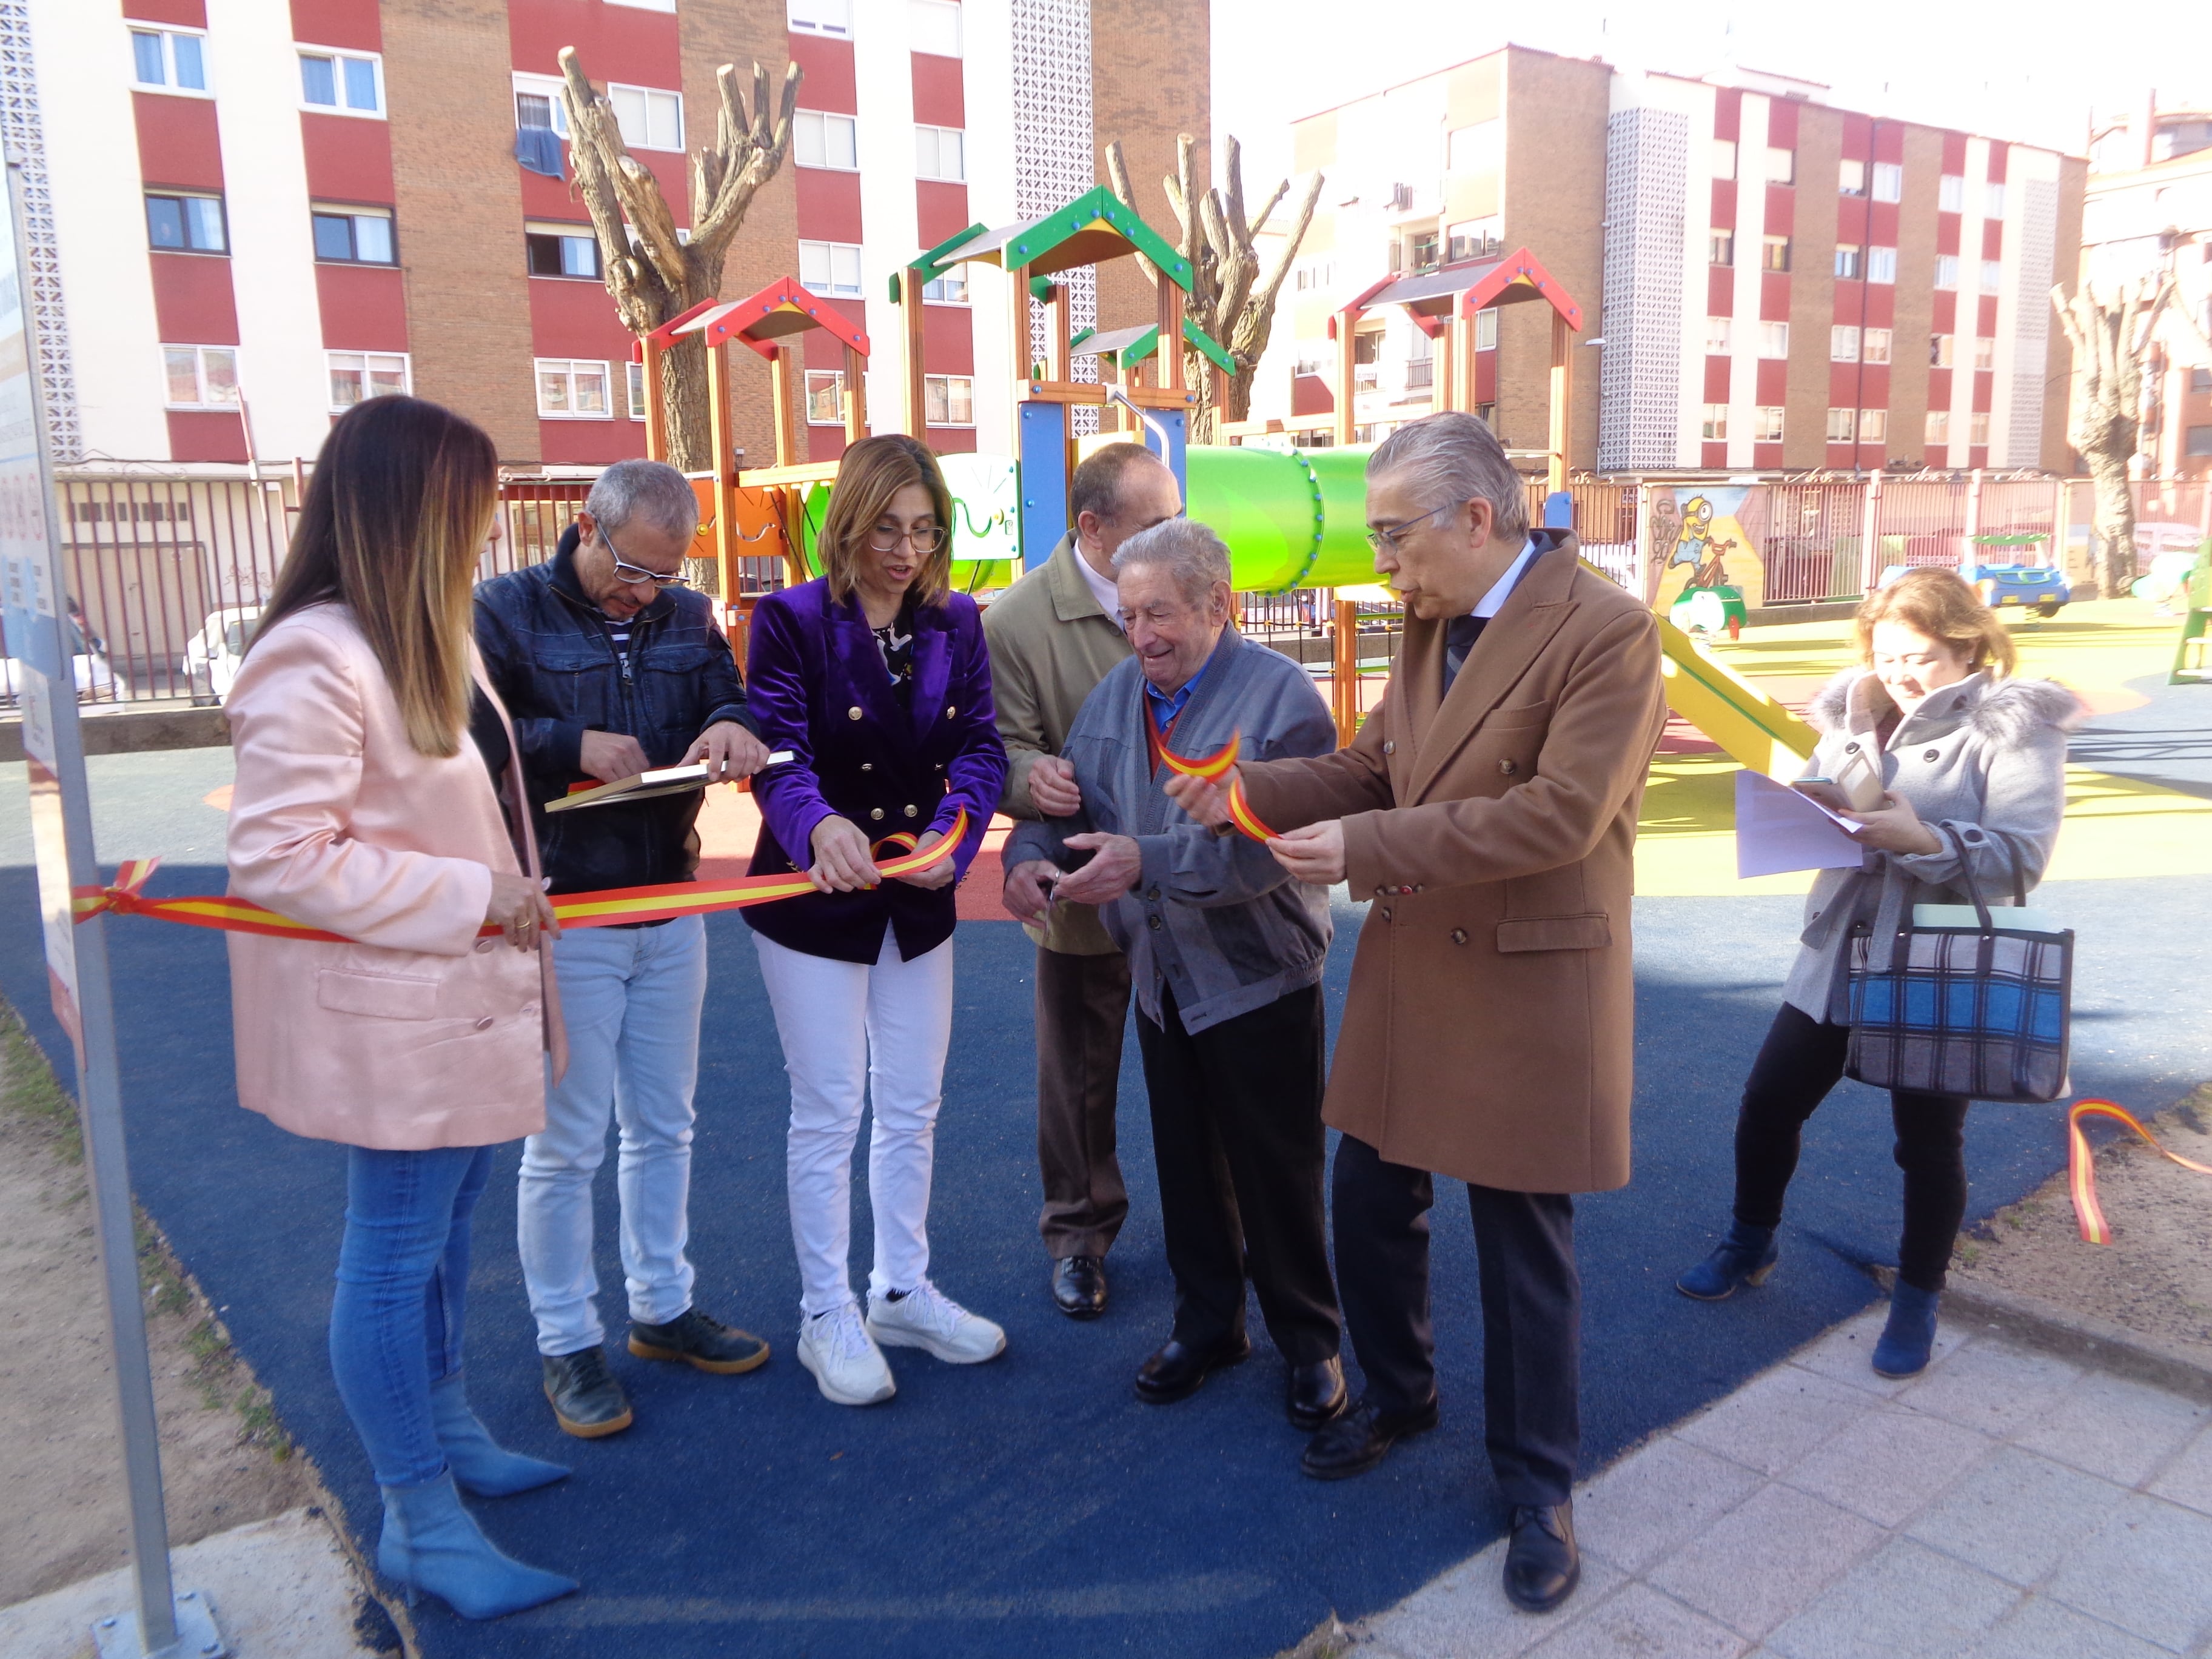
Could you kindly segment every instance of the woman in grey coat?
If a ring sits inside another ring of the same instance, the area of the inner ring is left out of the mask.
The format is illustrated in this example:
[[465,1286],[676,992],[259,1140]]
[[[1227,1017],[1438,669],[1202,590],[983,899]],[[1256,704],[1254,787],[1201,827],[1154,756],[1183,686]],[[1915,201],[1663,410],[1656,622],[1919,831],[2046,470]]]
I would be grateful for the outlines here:
[[[1735,1222],[1720,1247],[1677,1281],[1684,1295],[1717,1301],[1771,1273],[1784,1194],[1797,1164],[1802,1126],[1842,1076],[1848,1045],[1848,964],[1852,939],[1864,936],[1880,967],[1915,902],[1963,902],[1962,869],[1992,901],[2013,890],[2015,860],[2023,886],[2034,887],[2049,862],[2063,812],[2066,734],[2081,711],[2075,695],[2053,682],[2012,679],[2015,647],[2001,622],[1951,570],[1914,569],[1862,604],[1856,623],[1863,664],[1832,681],[1808,713],[1822,736],[1804,776],[1847,783],[1855,771],[1887,792],[1877,810],[1853,812],[1869,850],[1860,869],[1822,871],[1808,900],[1806,927],[1779,1011],[1745,1086],[1735,1136]],[[1933,1344],[1938,1296],[1968,1194],[1962,1152],[1966,1097],[1893,1091],[1895,1160],[1904,1174],[1904,1219],[1898,1275],[1887,1327],[1871,1357],[1883,1376],[1910,1376],[1926,1367]]]

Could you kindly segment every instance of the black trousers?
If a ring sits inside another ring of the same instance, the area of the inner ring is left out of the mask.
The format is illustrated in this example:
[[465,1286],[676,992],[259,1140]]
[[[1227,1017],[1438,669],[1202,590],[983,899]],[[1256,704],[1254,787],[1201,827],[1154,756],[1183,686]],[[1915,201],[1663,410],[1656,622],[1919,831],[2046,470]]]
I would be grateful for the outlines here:
[[[1779,1224],[1785,1192],[1799,1161],[1802,1127],[1844,1074],[1850,1028],[1822,1022],[1785,1003],[1776,1017],[1745,1085],[1735,1136],[1736,1183],[1734,1215],[1746,1224],[1770,1228]],[[1926,1291],[1940,1291],[1966,1203],[1967,1184],[1963,1156],[1963,1127],[1969,1101],[1962,1097],[1893,1091],[1893,1159],[1904,1174],[1904,1222],[1899,1249],[1899,1276],[1905,1283]]]
[[1077,955],[1037,948],[1035,1007],[1037,1053],[1037,1148],[1044,1196],[1038,1226],[1051,1259],[1107,1255],[1126,1218],[1129,1206],[1116,1150],[1116,1105],[1124,1029],[1132,983],[1127,959],[1123,954]]
[[[1483,1314],[1486,1444],[1500,1490],[1510,1504],[1540,1506],[1568,1501],[1579,1456],[1579,1280],[1573,1250],[1573,1206],[1571,1195],[1512,1191],[1468,1184]],[[1427,1171],[1384,1162],[1373,1147],[1347,1133],[1338,1143],[1333,1180],[1334,1240],[1346,1325],[1370,1402],[1391,1411],[1416,1408],[1436,1394],[1430,1284],[1430,1212],[1434,1200],[1432,1176]]]
[[1140,1013],[1136,1023],[1149,1097],[1166,1252],[1176,1286],[1173,1337],[1188,1345],[1212,1346],[1243,1331],[1247,1267],[1273,1343],[1289,1364],[1312,1364],[1338,1353],[1341,1327],[1327,1255],[1323,1190],[1327,1143],[1320,1114],[1325,1071],[1322,993],[1316,984],[1193,1035],[1184,1029],[1170,990],[1162,991],[1163,1025]]

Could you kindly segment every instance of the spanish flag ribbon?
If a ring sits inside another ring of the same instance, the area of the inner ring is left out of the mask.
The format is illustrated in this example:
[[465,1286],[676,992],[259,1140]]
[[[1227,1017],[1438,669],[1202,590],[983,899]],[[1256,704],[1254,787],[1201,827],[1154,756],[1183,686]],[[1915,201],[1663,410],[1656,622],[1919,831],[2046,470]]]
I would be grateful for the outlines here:
[[[552,903],[562,927],[592,927],[652,921],[741,908],[802,896],[817,890],[804,872],[743,877],[720,884],[682,883],[649,885],[560,896]],[[140,915],[192,927],[325,942],[348,942],[344,936],[315,928],[242,899],[228,896],[147,897],[143,890],[161,862],[157,858],[123,862],[112,884],[74,890],[75,920],[80,923],[99,914]],[[923,850],[914,835],[901,833],[874,843],[878,876],[887,880],[930,869],[953,856],[969,828],[964,808],[941,839]],[[502,930],[489,922],[479,931],[483,936],[498,936]]]
[[[1159,751],[1163,764],[1176,774],[1217,782],[1237,765],[1241,745],[1241,733],[1236,733],[1224,747],[1209,757],[1190,758],[1176,755],[1162,744]],[[1250,808],[1240,776],[1229,787],[1227,808],[1234,827],[1252,840],[1264,842],[1274,838],[1275,832],[1266,826]]]
[[2167,1160],[2196,1172],[2212,1176],[2212,1167],[2183,1157],[2164,1147],[2131,1113],[2107,1099],[2088,1098],[2078,1102],[2069,1109],[2069,1187],[2082,1238],[2092,1244],[2110,1244],[2112,1237],[2097,1198],[2093,1154],[2081,1125],[2087,1116],[2104,1116],[2123,1124]]

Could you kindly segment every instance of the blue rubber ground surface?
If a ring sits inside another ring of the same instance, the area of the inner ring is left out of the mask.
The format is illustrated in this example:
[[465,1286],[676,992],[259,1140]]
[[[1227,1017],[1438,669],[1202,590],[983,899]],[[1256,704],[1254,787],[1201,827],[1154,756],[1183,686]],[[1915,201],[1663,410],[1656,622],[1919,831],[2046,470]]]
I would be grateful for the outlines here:
[[[427,1602],[417,1616],[431,1656],[616,1659],[766,1655],[1269,1656],[1334,1610],[1349,1619],[1382,1607],[1495,1537],[1503,1520],[1482,1455],[1474,1260],[1458,1188],[1440,1182],[1436,1284],[1446,1424],[1363,1480],[1323,1486],[1299,1478],[1271,1348],[1176,1408],[1146,1408],[1128,1394],[1133,1368],[1164,1334],[1170,1301],[1133,1043],[1121,1123],[1133,1214],[1112,1260],[1115,1302],[1106,1320],[1078,1327],[1050,1310],[1036,1235],[1029,945],[1011,924],[964,926],[933,1224],[936,1276],[951,1293],[1007,1325],[1008,1354],[972,1370],[899,1354],[897,1400],[866,1412],[829,1406],[791,1357],[798,1290],[782,1199],[781,1062],[743,922],[710,920],[713,979],[691,1221],[703,1306],[770,1337],[776,1358],[750,1377],[711,1378],[617,1358],[639,1411],[634,1431],[594,1444],[561,1437],[544,1406],[513,1247],[512,1148],[481,1212],[470,1337],[471,1387],[484,1416],[511,1444],[574,1464],[562,1486],[479,1508],[490,1533],[523,1558],[582,1578],[585,1595],[492,1626],[468,1626]],[[1635,1183],[1582,1205],[1589,1468],[1724,1392],[1872,1297],[1857,1262],[1890,1258],[1897,1213],[1884,1099],[1847,1084],[1815,1119],[1785,1231],[1784,1267],[1766,1290],[1716,1307],[1688,1304],[1669,1286],[1725,1224],[1733,1100],[1790,957],[1795,899],[1665,899],[1638,903],[1639,1069]],[[228,981],[219,936],[129,920],[112,925],[135,1182],[368,1543],[375,1534],[374,1488],[328,1376],[323,1340],[342,1209],[341,1151],[291,1138],[231,1103]],[[2075,1088],[2155,1109],[2212,1072],[2203,992],[2212,884],[2118,879],[2046,889],[2082,933]],[[94,760],[103,854],[167,853],[158,891],[219,891],[221,816],[196,804],[228,770],[224,751]],[[18,768],[0,768],[0,987],[70,1073],[39,964]],[[1978,1108],[1969,1122],[1975,1216],[2019,1196],[2063,1161],[2057,1109]],[[601,1194],[601,1280],[617,1286],[611,1179]],[[1332,960],[1330,1011],[1340,1008],[1350,927]],[[863,1178],[854,1271],[867,1253]]]

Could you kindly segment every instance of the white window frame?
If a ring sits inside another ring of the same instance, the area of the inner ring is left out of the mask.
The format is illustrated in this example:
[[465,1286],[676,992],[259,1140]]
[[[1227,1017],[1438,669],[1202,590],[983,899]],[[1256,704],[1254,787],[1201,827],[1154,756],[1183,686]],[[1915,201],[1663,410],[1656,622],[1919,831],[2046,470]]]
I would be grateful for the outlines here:
[[[861,245],[802,239],[799,243],[801,285],[823,297],[863,297],[866,287],[866,270]],[[840,254],[849,254],[854,276],[851,285],[840,284],[836,279]],[[810,278],[809,264],[813,262],[820,280]]]
[[1496,307],[1491,307],[1478,310],[1476,316],[1476,348],[1478,351],[1496,349],[1498,343],[1498,313]]
[[1966,181],[1962,175],[1946,173],[1939,176],[1938,207],[1939,212],[1963,212]]
[[1868,162],[1863,160],[1843,159],[1838,163],[1838,195],[1856,198],[1865,196],[1868,185]]
[[925,304],[947,305],[965,307],[970,304],[970,292],[964,266],[956,265],[923,285],[923,298]]
[[793,32],[818,34],[831,38],[848,39],[852,37],[852,0],[787,0],[787,27]]
[[1974,368],[1978,371],[1991,371],[1995,368],[1996,340],[1990,337],[1974,337]]
[[[960,59],[964,57],[963,9],[955,0],[908,0],[908,43],[911,52]],[[951,51],[942,49],[949,43]]]
[[[930,405],[930,392],[935,386],[943,386],[946,418],[943,420],[927,419],[927,425],[953,429],[964,429],[974,428],[974,379],[973,375],[924,374],[925,413]],[[968,419],[962,421],[952,418],[952,386],[957,381],[967,388]]]
[[[143,24],[134,20],[127,20],[131,64],[131,85],[134,89],[195,99],[210,99],[216,95],[206,30],[162,24]],[[188,37],[199,41],[201,76],[205,85],[198,88],[177,83],[173,42],[179,37]],[[137,58],[137,38],[140,36],[157,37],[160,41],[164,79],[152,83],[139,78]]]
[[[644,364],[633,359],[625,362],[628,417],[634,422],[645,422],[648,417]],[[632,3],[635,0],[610,0],[610,3]]]
[[1858,441],[1858,411],[1854,408],[1830,406],[1826,411],[1826,441],[1830,444],[1851,445]]
[[1796,149],[1770,145],[1766,151],[1766,182],[1786,185],[1795,185]]
[[1863,409],[1859,411],[1857,442],[1863,444],[1884,444],[1887,441],[1887,412],[1886,409]]
[[1720,179],[1735,180],[1739,174],[1738,142],[1716,138],[1711,141],[1710,163],[1711,178]]
[[[627,149],[680,154],[684,153],[685,117],[681,90],[628,83],[608,82],[603,91],[616,115],[618,131],[623,127],[621,95],[633,95],[643,100],[647,133],[635,139],[628,131],[621,133]],[[651,143],[653,103],[656,99],[673,100],[676,132],[672,143]]]
[[[342,260],[331,258],[317,249],[314,255],[317,263],[336,263],[386,269],[395,268],[398,264],[394,213],[387,208],[311,201],[311,242],[313,230],[313,222],[315,217],[340,217],[356,222],[365,219],[380,220],[386,227],[386,239],[392,258],[383,260],[363,259],[356,254]],[[354,246],[358,250],[359,233],[357,227],[349,233]]]
[[678,10],[677,0],[605,0],[606,3],[647,10],[673,14]]
[[[832,428],[843,426],[843,374],[842,370],[809,370],[805,371],[805,422],[810,426]],[[836,413],[831,418],[822,418],[815,413],[816,398],[825,392],[831,393]]]
[[1957,254],[1938,254],[1934,257],[1931,286],[1940,291],[1956,291],[1959,286],[1960,276],[1960,258]]
[[[916,123],[916,179],[948,182],[964,183],[964,129]],[[951,170],[945,170],[947,141],[951,146]]]
[[[1838,243],[1836,246],[1833,264],[1833,276],[1838,281],[1863,280],[1865,270],[1865,249],[1863,246]],[[1847,259],[1850,268],[1845,269]]]
[[[611,366],[607,360],[585,360],[539,358],[533,359],[533,386],[538,405],[538,417],[542,420],[611,420],[614,417]],[[598,369],[601,380],[604,407],[597,411],[575,410],[575,371],[580,368]],[[544,377],[550,372],[562,375],[568,388],[568,409],[549,409],[544,393]]]
[[[1733,269],[1735,265],[1735,234],[1733,228],[1711,228],[1708,233],[1708,254],[1709,268]],[[1728,258],[1724,260],[1716,259],[1711,256],[1722,251],[1723,240]]]
[[1938,333],[1931,336],[1929,362],[1931,368],[1951,368],[1955,365],[1955,335],[1951,333]]
[[1893,330],[1889,328],[1869,328],[1863,330],[1861,345],[1861,361],[1869,364],[1888,364],[1893,362]]
[[[1763,273],[1788,274],[1792,270],[1794,238],[1791,234],[1762,234],[1760,251],[1760,269]],[[1778,249],[1780,256],[1779,264],[1773,262]]]
[[[332,105],[313,103],[307,100],[303,70],[299,93],[299,107],[303,112],[374,120],[386,120],[389,113],[381,53],[320,46],[311,42],[295,42],[298,58],[319,58],[331,60],[338,102]],[[360,109],[346,102],[346,80],[343,65],[348,59],[370,64],[376,100],[374,109]]]
[[[232,345],[193,344],[164,342],[160,348],[163,355],[164,407],[173,410],[230,412],[239,409],[238,347]],[[169,354],[186,351],[193,352],[197,399],[186,404],[169,399]],[[228,399],[207,397],[209,356],[212,352],[229,358],[232,391]]]
[[1990,442],[1990,415],[1986,411],[1971,411],[1968,416],[1968,447],[1986,447]]
[[[553,131],[564,141],[569,137],[568,114],[562,92],[564,83],[561,78],[518,71],[510,75],[514,95],[545,96],[550,101]],[[519,108],[514,112],[517,131],[523,130]]]
[[1948,446],[1949,411],[1946,410],[1929,410],[1926,414],[1923,432],[1923,442],[1928,444]]
[[1782,406],[1756,406],[1753,411],[1753,441],[1759,443],[1779,443],[1784,441],[1785,409]]
[[1854,362],[1861,361],[1862,331],[1860,326],[1836,325],[1831,327],[1831,362]]
[[1873,201],[1893,203],[1901,202],[1903,164],[1877,161],[1872,164],[1870,180]]
[[1985,295],[2001,295],[2002,289],[2002,263],[2001,259],[1985,259],[1980,262],[1979,282],[1979,294]]
[[1895,247],[1875,245],[1868,246],[1866,262],[1866,281],[1875,283],[1894,285],[1897,280],[1897,251]]
[[1705,347],[1705,356],[1724,356],[1731,355],[1733,349],[1733,318],[1726,316],[1710,316],[1706,318]]
[[[592,226],[568,222],[526,220],[524,227],[526,237],[526,273],[532,280],[605,283],[605,262],[604,251],[598,246],[595,231]],[[527,239],[532,236],[554,237],[582,240],[592,244],[596,270],[588,276],[563,272],[557,275],[532,271],[528,269]]]
[[2002,221],[2005,214],[2006,185],[2002,181],[1988,181],[1984,183],[1983,216],[1985,219]]
[[[794,112],[791,157],[794,165],[815,169],[846,172],[859,172],[857,118],[851,114],[814,109],[801,109]],[[842,134],[842,153],[849,155],[850,160],[832,159],[832,132]]]
[[[325,382],[334,389],[330,402],[330,413],[340,415],[377,395],[409,395],[411,392],[411,355],[405,353],[330,350],[325,352]],[[352,404],[341,403],[335,395],[334,375],[357,364],[362,378],[362,396]],[[390,365],[397,364],[402,383],[393,392],[374,392],[368,390],[368,376],[380,363],[389,372]]]
[[1708,403],[1703,405],[1703,416],[1701,427],[1702,442],[1725,442],[1728,439],[1729,416],[1729,405],[1724,403],[1719,404]]
[[1758,356],[1766,360],[1787,360],[1790,355],[1789,345],[1790,325],[1787,322],[1762,320],[1759,324]]

